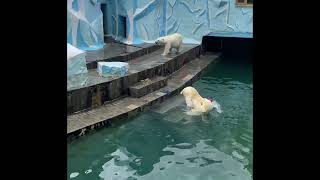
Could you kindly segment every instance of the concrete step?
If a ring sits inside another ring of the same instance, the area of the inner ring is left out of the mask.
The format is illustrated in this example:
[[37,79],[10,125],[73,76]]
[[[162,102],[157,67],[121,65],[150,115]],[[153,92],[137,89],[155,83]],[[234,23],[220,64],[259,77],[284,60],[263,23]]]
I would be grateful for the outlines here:
[[86,56],[87,64],[87,68],[90,69],[96,69],[97,67],[97,62],[102,61],[118,61],[125,62],[133,59],[153,52],[163,47],[158,45],[146,43],[139,45],[128,45],[117,42],[109,42],[104,45],[104,48],[98,50],[92,51],[87,51]]
[[139,82],[134,85],[129,87],[129,93],[131,97],[138,98],[145,95],[150,93],[163,87],[167,85],[167,81],[168,77],[158,76],[155,77],[150,79],[148,78]]
[[166,57],[162,56],[163,48],[143,56],[128,61],[129,67],[129,71],[124,77],[101,77],[95,69],[92,69],[86,74],[82,78],[85,82],[82,80],[78,80],[74,77],[68,78],[68,82],[73,82],[73,86],[68,87],[67,92],[67,112],[70,114],[100,106],[107,102],[114,100],[121,97],[129,95],[129,87],[142,80],[148,78],[152,78],[158,76],[167,76],[180,69],[183,65],[200,56],[200,45],[183,45],[181,53],[177,54],[173,53]]
[[170,75],[166,86],[146,95],[139,98],[130,97],[126,97],[93,109],[78,113],[72,114],[67,117],[67,137],[72,139],[83,135],[87,132],[91,130],[105,126],[113,122],[113,121],[130,118],[138,113],[149,109],[152,105],[163,102],[166,99],[174,95],[179,93],[183,88],[190,85],[196,81],[208,66],[210,64],[217,61],[221,54],[216,54],[214,55],[210,55],[202,56],[191,61],[185,65],[180,69],[174,73]]

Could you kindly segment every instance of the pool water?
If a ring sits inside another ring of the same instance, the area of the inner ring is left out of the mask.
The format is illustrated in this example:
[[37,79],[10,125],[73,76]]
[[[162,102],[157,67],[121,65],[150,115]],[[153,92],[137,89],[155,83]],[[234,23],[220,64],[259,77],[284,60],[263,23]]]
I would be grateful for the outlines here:
[[237,179],[241,180],[252,179],[252,135],[253,131],[252,124],[253,93],[251,64],[243,61],[235,61],[224,59],[214,65],[211,65],[208,72],[203,75],[201,79],[193,85],[203,97],[211,96],[221,105],[222,113],[212,112],[207,116],[190,116],[185,114],[185,103],[181,95],[172,98],[160,105],[153,107],[150,111],[142,113],[132,119],[117,122],[110,127],[101,129],[68,143],[68,167],[67,171],[69,179],[81,179],[85,180],[102,179],[121,179],[176,180],[180,179],[187,180],[199,179],[203,180],[216,179],[222,180],[227,179]]

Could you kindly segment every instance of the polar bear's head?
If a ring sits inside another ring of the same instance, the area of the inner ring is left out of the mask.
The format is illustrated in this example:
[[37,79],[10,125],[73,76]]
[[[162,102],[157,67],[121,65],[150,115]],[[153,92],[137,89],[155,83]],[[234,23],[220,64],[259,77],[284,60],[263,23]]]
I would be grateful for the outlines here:
[[155,44],[160,45],[165,44],[165,38],[163,37],[159,37],[161,38],[156,39]]

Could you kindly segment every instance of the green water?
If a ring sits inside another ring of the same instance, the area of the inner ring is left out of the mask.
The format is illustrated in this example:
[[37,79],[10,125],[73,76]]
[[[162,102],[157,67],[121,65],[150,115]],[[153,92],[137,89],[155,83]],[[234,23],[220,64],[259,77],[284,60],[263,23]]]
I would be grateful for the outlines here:
[[[164,104],[153,108],[149,112],[141,113],[132,119],[116,123],[112,127],[99,130],[68,143],[68,168],[67,172],[70,179],[134,179],[166,180],[217,179],[221,180],[228,179],[252,179],[252,104],[253,98],[251,65],[243,62],[237,63],[222,60],[211,68],[194,86],[203,97],[213,96],[219,102],[223,111],[222,113],[213,112],[207,117],[185,115],[185,104],[179,95]],[[70,178],[70,174],[77,177]]]

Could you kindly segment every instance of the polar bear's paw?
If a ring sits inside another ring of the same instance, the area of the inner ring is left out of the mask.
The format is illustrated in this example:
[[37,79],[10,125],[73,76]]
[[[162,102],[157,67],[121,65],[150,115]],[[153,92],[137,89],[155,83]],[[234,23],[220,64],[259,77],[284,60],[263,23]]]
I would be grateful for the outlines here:
[[181,48],[177,48],[176,50],[176,54],[179,54],[181,52]]

